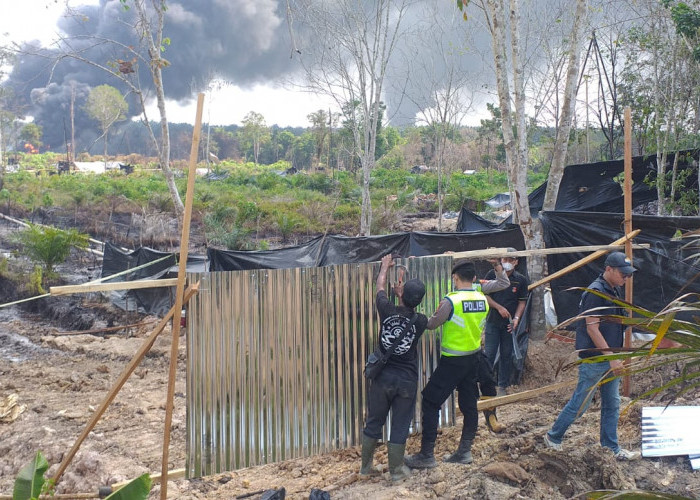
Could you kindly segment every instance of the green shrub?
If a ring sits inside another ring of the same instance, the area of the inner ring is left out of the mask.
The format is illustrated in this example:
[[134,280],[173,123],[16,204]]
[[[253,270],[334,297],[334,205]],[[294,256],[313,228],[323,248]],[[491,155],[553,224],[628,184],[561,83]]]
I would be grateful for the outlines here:
[[47,277],[53,274],[53,270],[54,266],[65,261],[69,255],[72,247],[83,248],[87,248],[88,244],[88,235],[82,234],[75,229],[63,230],[55,228],[31,224],[28,228],[18,233],[18,237],[19,242],[23,247],[26,255],[35,262],[43,264]]
[[276,223],[282,237],[282,242],[285,243],[294,230],[302,224],[296,215],[287,213],[279,213],[276,218]]

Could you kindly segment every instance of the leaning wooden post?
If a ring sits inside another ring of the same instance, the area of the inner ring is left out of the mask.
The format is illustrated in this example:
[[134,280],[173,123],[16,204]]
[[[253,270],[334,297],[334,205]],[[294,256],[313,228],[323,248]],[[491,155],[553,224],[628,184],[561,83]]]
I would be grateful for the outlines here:
[[[162,331],[173,316],[176,309],[172,308],[159,323],[139,349],[126,367],[120,375],[112,388],[101,404],[94,412],[83,431],[61,463],[53,479],[54,484],[57,484],[59,480],[74,457],[85,439],[93,429],[125,383],[154,343],[157,337]],[[185,302],[198,291],[199,283],[189,286],[184,295]]]
[[[624,181],[623,185],[624,195],[624,228],[626,234],[632,232],[632,194],[631,190],[632,176],[632,155],[631,148],[632,128],[631,109],[629,106],[624,108]],[[633,275],[627,279],[625,287],[625,300],[629,303],[633,303]],[[630,393],[630,384],[629,375],[624,375],[622,384],[623,394],[628,397]],[[624,338],[624,347],[629,348],[631,344],[632,328],[631,325],[626,328]],[[627,240],[625,243],[625,254],[632,262],[633,258],[633,252],[631,241]],[[632,318],[633,312],[628,309],[627,315]],[[629,360],[625,360],[625,365],[629,365]],[[658,203],[662,203],[661,199]]]
[[180,242],[180,255],[178,275],[178,282],[176,286],[175,312],[172,323],[172,338],[165,420],[164,425],[164,432],[161,476],[163,480],[161,484],[161,499],[167,499],[167,480],[170,436],[175,386],[175,382],[178,354],[178,346],[180,331],[181,307],[182,309],[188,251],[191,214],[193,202],[196,168],[200,136],[204,94],[200,93],[198,97],[197,108],[189,164],[188,179],[182,229],[182,236]]
[[[546,283],[562,276],[593,261],[610,251],[606,249],[604,250],[598,250],[574,263],[550,275],[549,275],[538,281],[529,285],[528,290],[531,290]],[[638,235],[642,230],[636,230],[627,233],[626,235],[610,244],[610,246],[623,244],[630,241]]]

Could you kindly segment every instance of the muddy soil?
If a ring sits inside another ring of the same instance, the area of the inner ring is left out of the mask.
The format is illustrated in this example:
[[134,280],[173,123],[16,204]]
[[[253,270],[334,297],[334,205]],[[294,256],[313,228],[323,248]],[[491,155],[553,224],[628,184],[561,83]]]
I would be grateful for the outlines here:
[[[530,400],[498,408],[499,419],[508,427],[503,434],[491,434],[481,422],[473,450],[474,461],[470,466],[442,463],[436,469],[414,472],[411,478],[393,485],[388,477],[386,447],[381,444],[375,456],[382,475],[367,480],[358,476],[360,450],[356,447],[323,455],[244,469],[198,479],[170,481],[168,498],[220,499],[241,497],[260,498],[261,491],[284,487],[288,498],[306,499],[314,488],[325,491],[337,499],[451,498],[518,499],[565,499],[596,489],[647,489],[700,499],[700,475],[692,471],[687,457],[654,458],[628,463],[618,461],[598,444],[599,406],[597,402],[571,429],[560,452],[545,449],[541,438],[569,397],[571,389],[561,389]],[[14,421],[0,424],[0,494],[10,494],[17,471],[41,449],[51,465],[48,475],[53,474],[150,330],[157,318],[128,315],[92,297],[58,299],[52,306],[0,308],[0,401],[14,393],[25,409]],[[167,328],[85,441],[55,490],[59,493],[97,492],[98,487],[127,480],[146,472],[160,473],[171,335]],[[523,381],[513,392],[537,388],[575,376],[572,370],[561,372],[560,367],[572,360],[573,346],[557,341],[532,341],[530,346]],[[185,467],[185,341],[180,337],[169,466],[171,470]],[[629,449],[641,448],[640,414],[642,403],[634,404],[620,420],[620,444]],[[147,321],[151,323],[109,335],[61,335],[78,329],[76,318],[90,318],[81,325],[96,328]],[[631,379],[632,396],[667,379],[677,367],[671,365],[666,372],[656,371]],[[459,428],[448,428],[441,432],[435,452],[439,458],[454,450],[459,440]],[[691,392],[674,403],[680,405],[699,405],[700,394]],[[410,437],[407,453],[418,452],[421,436]],[[76,276],[90,271],[68,266],[58,271]],[[0,282],[0,295],[6,298],[13,295],[6,281]],[[151,498],[159,498],[160,486],[153,487]],[[660,406],[662,400],[643,402]]]
[[[442,463],[435,470],[419,471],[403,482],[392,484],[388,477],[386,447],[380,445],[375,458],[383,474],[370,480],[358,477],[359,453],[358,447],[323,455],[234,471],[206,478],[169,482],[168,498],[233,498],[253,492],[285,487],[288,498],[307,498],[313,488],[329,492],[333,498],[359,499],[372,498],[525,498],[529,499],[570,498],[588,490],[645,488],[696,498],[700,497],[700,477],[690,469],[687,457],[645,459],[630,463],[618,462],[598,444],[598,408],[596,403],[571,429],[561,453],[545,449],[541,438],[570,394],[567,388],[528,401],[499,408],[499,419],[508,426],[504,434],[492,434],[481,423],[473,449],[474,461],[470,466]],[[13,422],[0,424],[0,493],[9,493],[18,470],[40,449],[46,456],[53,473],[150,329],[147,325],[111,336],[81,335],[60,336],[64,329],[40,317],[19,310],[3,311],[0,361],[0,397],[15,393],[26,410]],[[165,331],[86,440],[57,487],[57,492],[96,492],[99,487],[160,470],[170,337]],[[560,361],[569,362],[572,346],[555,341],[531,343],[523,384],[512,391],[531,389],[573,376],[568,370],[555,377]],[[185,467],[185,397],[184,342],[180,342],[178,371],[170,451],[170,470]],[[620,422],[621,445],[636,450],[640,445],[640,404],[635,404]],[[438,457],[453,451],[459,439],[459,429],[449,428],[441,432],[436,450]],[[419,449],[419,436],[411,436],[407,451],[414,452]],[[698,397],[681,399],[677,404],[699,404]],[[633,390],[638,391],[647,385],[634,381]],[[153,487],[152,499],[157,497],[159,486]]]

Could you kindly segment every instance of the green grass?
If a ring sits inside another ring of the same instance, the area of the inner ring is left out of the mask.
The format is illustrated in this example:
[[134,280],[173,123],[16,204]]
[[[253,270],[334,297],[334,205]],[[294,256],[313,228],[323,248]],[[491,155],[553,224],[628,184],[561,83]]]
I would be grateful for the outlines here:
[[[214,239],[226,242],[226,246],[242,246],[241,241],[252,232],[276,234],[289,238],[293,234],[318,234],[328,230],[332,233],[354,233],[358,231],[361,200],[361,174],[339,171],[332,173],[301,173],[286,176],[278,175],[290,166],[286,161],[267,166],[225,161],[215,167],[214,172],[228,175],[224,180],[210,181],[198,176],[195,184],[194,215]],[[139,213],[172,211],[172,203],[162,172],[138,167],[129,177],[118,171],[100,175],[85,174],[47,175],[59,155],[33,155],[30,165],[42,175],[24,171],[5,175],[5,188],[0,193],[0,208],[6,212],[29,214],[41,207],[61,207],[77,219],[79,215],[130,211]],[[437,193],[437,173],[412,174],[409,169],[376,167],[372,173],[370,184],[373,207],[382,212],[410,213],[420,209],[414,205],[414,195]],[[458,210],[466,199],[487,199],[499,192],[507,191],[507,179],[505,173],[479,172],[472,175],[457,173],[443,175],[443,183],[446,189],[445,210]],[[184,201],[187,178],[183,174],[175,180]],[[380,233],[392,232],[388,220],[386,226],[376,225],[372,230]],[[234,220],[221,220],[220,216],[226,208],[232,211]]]

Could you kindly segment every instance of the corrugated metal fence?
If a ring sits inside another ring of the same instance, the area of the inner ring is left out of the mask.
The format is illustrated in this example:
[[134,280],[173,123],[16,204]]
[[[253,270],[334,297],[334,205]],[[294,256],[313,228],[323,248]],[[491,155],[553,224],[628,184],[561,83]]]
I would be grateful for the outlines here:
[[[306,268],[187,274],[190,283],[200,281],[200,289],[188,306],[187,359],[187,473],[190,478],[239,468],[322,453],[359,444],[365,416],[367,387],[362,371],[367,356],[375,346],[378,326],[374,285],[379,265],[375,263]],[[409,277],[423,279],[427,292],[419,311],[430,315],[450,287],[451,257],[425,257],[408,260]],[[424,386],[440,354],[436,332],[425,332],[420,348],[420,387]],[[450,399],[441,412],[442,425],[454,423],[454,402]],[[419,394],[414,430],[420,430],[420,398]]]

